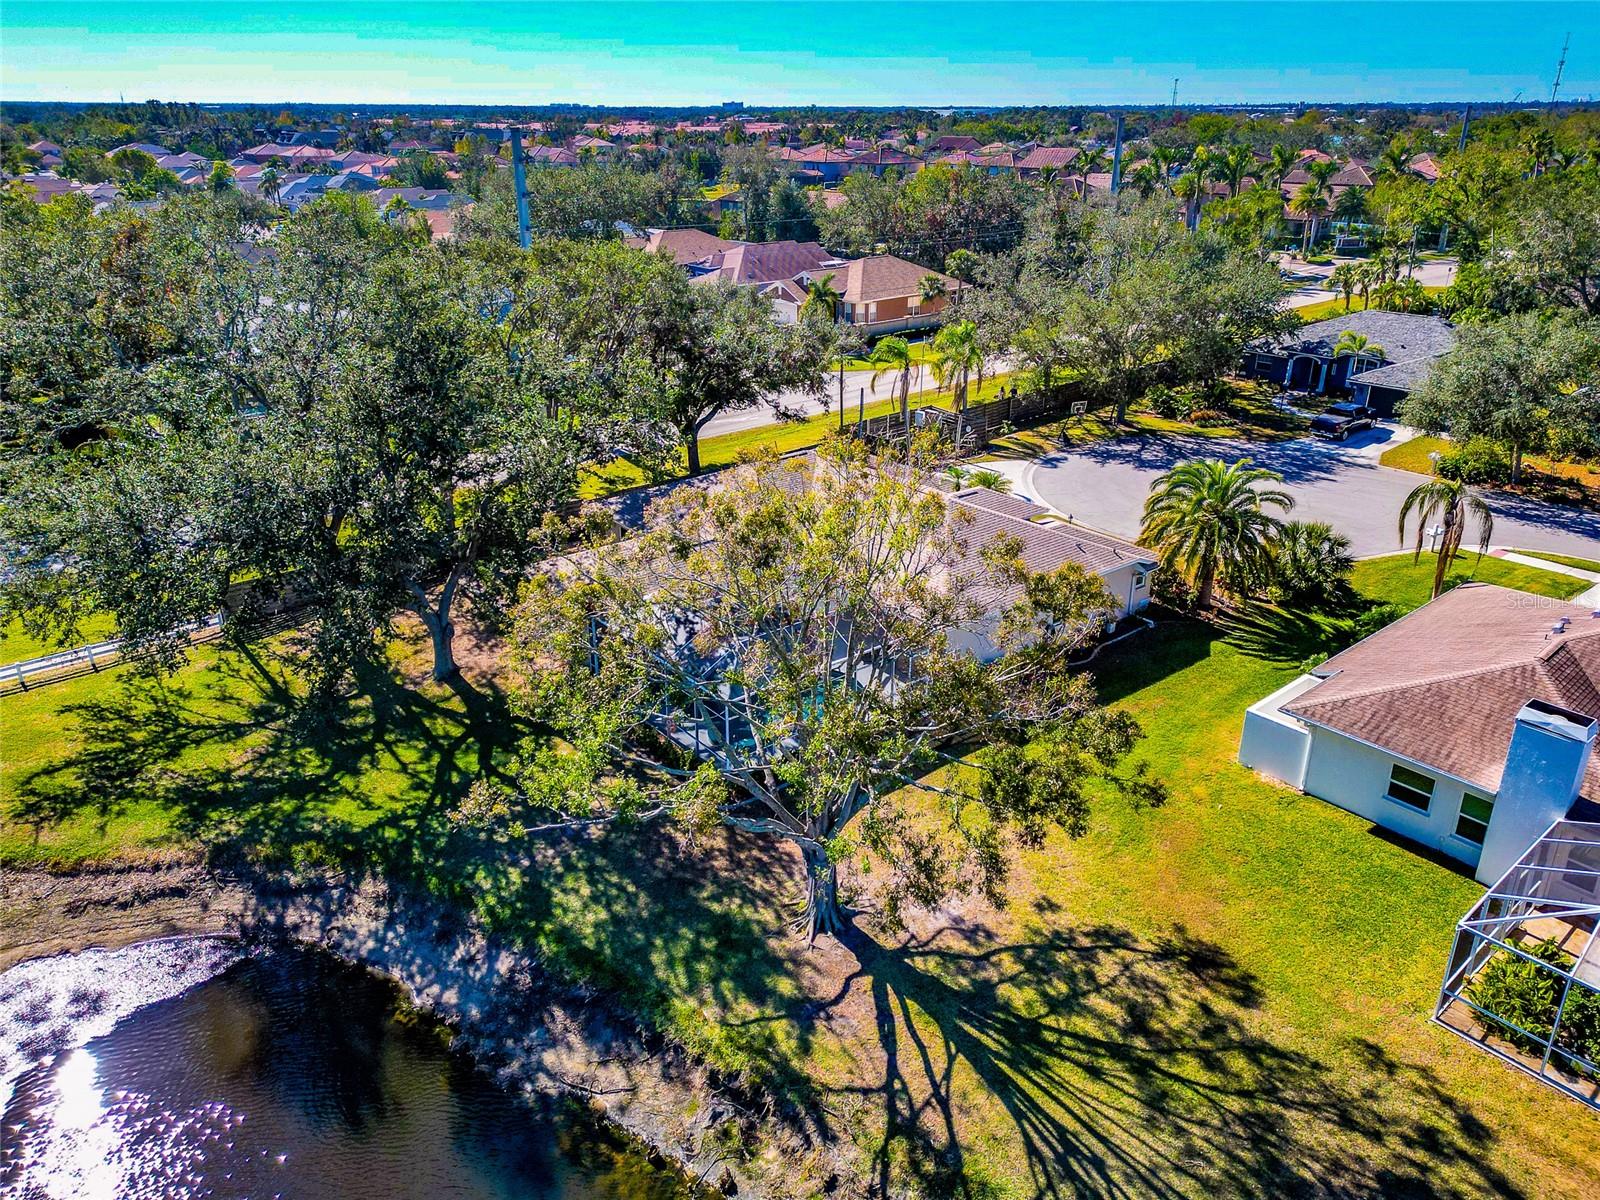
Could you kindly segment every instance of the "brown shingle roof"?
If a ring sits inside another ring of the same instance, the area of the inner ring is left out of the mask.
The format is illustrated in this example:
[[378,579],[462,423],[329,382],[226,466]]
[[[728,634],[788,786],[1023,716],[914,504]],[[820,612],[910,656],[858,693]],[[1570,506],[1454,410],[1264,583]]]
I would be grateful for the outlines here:
[[835,285],[841,293],[845,302],[855,304],[874,302],[886,299],[919,295],[920,280],[931,273],[941,279],[949,291],[954,291],[964,286],[953,278],[894,256],[879,255],[853,260],[837,269]]
[[678,265],[683,266],[700,261],[732,249],[741,243],[718,237],[705,231],[690,228],[649,230],[647,237],[626,239],[626,245],[652,253],[663,252],[670,254]]
[[[1324,663],[1315,673],[1328,678],[1284,707],[1288,713],[1383,748],[1492,792],[1498,789],[1517,711],[1532,698],[1600,718],[1600,622],[1588,608],[1491,585],[1463,584]],[[1600,756],[1590,761],[1583,788],[1585,796],[1600,796]],[[1570,623],[1563,634],[1553,630],[1562,617]]]
[[723,253],[717,274],[736,283],[753,283],[795,278],[808,271],[816,271],[835,258],[819,244],[814,242],[779,241],[762,243],[739,244]]
[[1020,160],[1016,165],[1022,170],[1038,170],[1046,167],[1065,168],[1082,152],[1079,147],[1037,147]]

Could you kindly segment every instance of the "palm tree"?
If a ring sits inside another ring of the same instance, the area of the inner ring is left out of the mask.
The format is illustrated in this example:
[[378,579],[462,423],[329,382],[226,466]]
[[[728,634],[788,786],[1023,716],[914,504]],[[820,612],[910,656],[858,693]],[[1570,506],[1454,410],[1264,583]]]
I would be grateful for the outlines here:
[[902,415],[909,420],[909,389],[914,360],[910,345],[904,338],[891,336],[882,338],[874,348],[868,360],[875,368],[871,383],[874,392],[880,379],[887,375],[899,374],[896,385]]
[[1006,493],[1010,491],[1011,483],[1009,479],[998,471],[990,468],[981,468],[968,471],[965,475],[966,482],[969,486],[986,488],[997,492]]
[[1237,196],[1243,181],[1255,167],[1254,157],[1249,148],[1243,145],[1235,145],[1215,161],[1212,168],[1214,178],[1228,185],[1231,196]]
[[1447,568],[1459,553],[1468,519],[1475,519],[1479,527],[1478,552],[1480,556],[1488,550],[1493,533],[1493,515],[1488,505],[1462,481],[1435,477],[1412,490],[1403,502],[1399,516],[1398,529],[1401,546],[1406,542],[1408,517],[1415,511],[1417,523],[1414,563],[1419,561],[1428,525],[1437,519],[1441,528],[1431,597],[1436,598],[1442,593]]
[[1363,301],[1363,309],[1370,308],[1370,297],[1372,289],[1382,283],[1381,270],[1381,264],[1375,261],[1370,261],[1357,265],[1355,269],[1357,289]]
[[978,343],[976,326],[971,320],[961,320],[942,327],[932,340],[932,370],[940,391],[948,386],[953,388],[958,413],[966,410],[969,377],[976,371],[981,392],[984,364],[984,356]]
[[1274,188],[1281,189],[1288,174],[1294,170],[1298,162],[1296,153],[1281,143],[1273,145],[1268,162],[1264,168],[1264,177]]
[[1145,504],[1140,539],[1161,555],[1163,563],[1181,574],[1195,586],[1198,606],[1210,607],[1216,583],[1261,576],[1270,551],[1282,527],[1281,519],[1265,511],[1270,506],[1288,512],[1295,502],[1282,490],[1256,485],[1282,482],[1281,474],[1254,466],[1248,457],[1229,464],[1217,459],[1183,462],[1157,479]]
[[1371,357],[1380,359],[1384,357],[1386,352],[1383,346],[1371,342],[1366,336],[1349,330],[1344,330],[1340,334],[1334,347],[1334,358],[1347,354],[1356,357]]
[[1197,227],[1200,206],[1206,194],[1206,187],[1204,179],[1198,172],[1190,171],[1178,177],[1173,184],[1173,193],[1180,200],[1184,202],[1185,220],[1186,227],[1192,231]]
[[955,291],[955,308],[960,309],[964,293],[973,282],[981,265],[980,255],[971,250],[958,247],[947,255],[944,262],[944,273],[965,286]]
[[1344,301],[1344,312],[1349,313],[1351,306],[1352,296],[1359,284],[1359,271],[1356,264],[1346,262],[1339,265],[1331,272],[1328,281],[1331,287],[1342,294]]
[[1347,229],[1351,224],[1364,221],[1368,214],[1367,197],[1365,190],[1359,187],[1348,187],[1334,199],[1332,210],[1333,216],[1342,221]]
[[930,272],[920,277],[918,284],[919,304],[924,307],[947,296],[948,288],[943,278],[936,273]]
[[1329,210],[1329,181],[1338,168],[1336,162],[1319,160],[1310,164],[1307,168],[1308,179],[1297,191],[1291,204],[1291,209],[1306,222],[1306,233],[1302,255],[1308,256],[1317,239],[1319,221]]
[[1388,179],[1399,178],[1409,172],[1413,153],[1411,146],[1397,138],[1390,142],[1388,146],[1378,157],[1375,175],[1380,179]]
[[1555,150],[1555,141],[1550,129],[1529,130],[1521,140],[1520,147],[1527,157],[1529,173],[1536,176],[1543,173],[1548,162]]
[[1128,177],[1129,184],[1137,190],[1143,199],[1149,199],[1161,185],[1161,179],[1155,163],[1147,161],[1140,164],[1131,171]]
[[815,311],[825,313],[830,322],[837,322],[839,307],[843,299],[843,294],[834,287],[835,274],[831,272],[808,282],[806,290],[806,297],[801,306],[802,313]]
[[1150,149],[1148,157],[1149,161],[1155,169],[1158,181],[1162,187],[1170,186],[1172,168],[1177,161],[1178,157],[1175,151],[1167,147],[1155,146]]
[[1109,165],[1105,151],[1099,147],[1088,147],[1081,150],[1072,163],[1073,173],[1086,180],[1087,175],[1104,172]]
[[270,163],[261,171],[259,187],[260,192],[270,203],[276,203],[280,189],[281,181],[280,173],[275,165]]

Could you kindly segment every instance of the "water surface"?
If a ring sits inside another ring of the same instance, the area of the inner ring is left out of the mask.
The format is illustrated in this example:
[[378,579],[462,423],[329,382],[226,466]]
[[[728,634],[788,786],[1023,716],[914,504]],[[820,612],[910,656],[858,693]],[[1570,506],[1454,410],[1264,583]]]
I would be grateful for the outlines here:
[[531,1105],[506,1093],[462,1056],[448,1051],[438,1025],[407,1010],[386,981],[313,950],[283,948],[249,955],[229,939],[202,938],[150,943],[26,963],[0,976],[0,1192],[21,1197],[126,1200],[232,1197],[334,1200],[394,1199],[679,1200],[690,1195],[682,1179],[577,1105],[546,1101]]

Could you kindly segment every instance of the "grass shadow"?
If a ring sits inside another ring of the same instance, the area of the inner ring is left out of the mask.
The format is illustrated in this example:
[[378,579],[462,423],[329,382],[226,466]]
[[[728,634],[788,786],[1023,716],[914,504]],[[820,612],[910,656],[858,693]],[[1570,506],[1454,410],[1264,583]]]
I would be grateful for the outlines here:
[[[967,1072],[1003,1112],[1020,1145],[1027,1178],[1010,1177],[1004,1191],[1056,1197],[1227,1197],[1521,1195],[1493,1163],[1492,1136],[1425,1068],[1400,1065],[1372,1042],[1342,1049],[1362,1063],[1357,1078],[1378,1074],[1394,1085],[1377,1097],[1311,1054],[1285,1048],[1256,1031],[1248,1015],[1263,1003],[1259,983],[1221,947],[1178,928],[1150,941],[1114,925],[1072,930],[1037,924],[1017,943],[959,940],[946,931],[888,946],[853,927],[844,935],[859,967],[822,1010],[858,987],[870,993],[882,1052],[882,1078],[855,1091],[881,1109],[882,1135],[874,1156],[875,1194],[899,1195],[908,1184],[927,1195],[983,1196],[997,1183],[971,1162],[960,1138],[961,1106],[972,1102]],[[1331,1129],[1349,1150],[1330,1160],[1322,1135]],[[1465,1180],[1460,1191],[1441,1177],[1442,1169]]]

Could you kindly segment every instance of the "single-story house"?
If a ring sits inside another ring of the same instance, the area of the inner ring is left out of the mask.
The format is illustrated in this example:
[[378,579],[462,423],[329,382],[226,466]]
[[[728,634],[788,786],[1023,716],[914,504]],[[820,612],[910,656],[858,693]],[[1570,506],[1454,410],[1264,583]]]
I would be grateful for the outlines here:
[[1081,148],[1074,147],[1036,147],[1016,163],[1017,173],[1024,177],[1036,177],[1048,167],[1063,175],[1069,171],[1073,162],[1081,153]]
[[[1346,390],[1384,416],[1392,416],[1400,402],[1427,376],[1433,361],[1453,348],[1457,335],[1454,325],[1438,316],[1370,310],[1355,311],[1309,324],[1294,332],[1253,343],[1245,353],[1241,368],[1245,374],[1281,384],[1286,388],[1316,393]],[[1359,355],[1333,353],[1344,331],[1365,337],[1373,350]]]
[[921,160],[892,148],[880,146],[863,150],[856,154],[849,168],[851,172],[868,171],[875,175],[882,175],[886,170],[895,169],[906,175],[913,174],[924,166]]
[[542,168],[576,168],[579,164],[579,158],[572,150],[562,147],[533,145],[525,150],[525,160],[528,166]]
[[964,151],[977,151],[981,145],[976,138],[964,135],[941,135],[930,142],[927,148],[930,153],[937,154]]
[[111,157],[123,151],[136,151],[148,154],[158,159],[173,153],[169,148],[157,144],[136,142],[122,145],[107,151],[107,157]]
[[[892,255],[875,255],[825,267],[815,274],[831,272],[834,276],[833,286],[842,294],[840,321],[873,336],[931,327],[936,325],[951,296],[965,286],[954,278]],[[944,286],[946,294],[924,302],[921,295],[922,281],[929,275],[935,276]]]
[[1490,585],[1469,582],[1453,589],[1306,673],[1247,709],[1238,757],[1246,767],[1348,810],[1401,837],[1463,863],[1485,884],[1499,879],[1554,822],[1565,818],[1581,798],[1600,799],[1600,760],[1592,752],[1600,716],[1600,620],[1589,608]]
[[[1113,603],[1106,617],[1113,622],[1142,611],[1149,605],[1152,576],[1158,565],[1156,557],[1144,547],[1077,525],[1026,498],[979,487],[960,490],[946,497],[951,520],[970,547],[972,569],[977,570],[982,552],[1001,538],[1014,538],[1021,543],[1021,559],[1032,572],[1049,572],[1071,561],[1100,578]],[[976,625],[952,632],[950,644],[967,650],[985,662],[1000,654],[993,639],[1000,614],[1011,597],[997,597],[992,613]]]
[[702,264],[744,243],[722,238],[702,230],[691,228],[653,229],[645,231],[645,236],[624,239],[626,245],[652,253],[665,253],[670,255],[678,265],[697,274],[706,269]]

